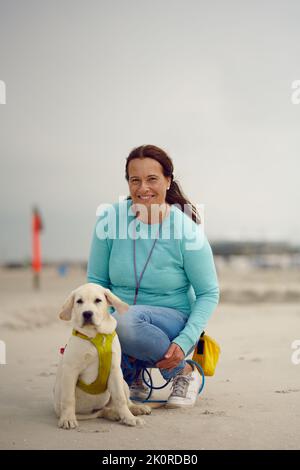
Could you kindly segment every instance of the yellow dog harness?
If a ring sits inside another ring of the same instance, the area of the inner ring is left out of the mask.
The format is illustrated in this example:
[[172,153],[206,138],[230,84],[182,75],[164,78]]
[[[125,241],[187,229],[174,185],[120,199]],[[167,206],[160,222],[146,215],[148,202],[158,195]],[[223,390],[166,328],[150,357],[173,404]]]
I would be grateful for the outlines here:
[[104,392],[107,388],[107,384],[110,371],[111,367],[112,355],[112,343],[115,336],[116,332],[111,333],[113,334],[102,334],[98,333],[94,338],[90,338],[87,336],[82,334],[75,330],[73,330],[72,334],[85,340],[89,341],[96,347],[98,354],[99,362],[98,375],[95,381],[90,384],[86,384],[86,383],[79,379],[78,380],[77,385],[80,389],[89,394],[95,395]]

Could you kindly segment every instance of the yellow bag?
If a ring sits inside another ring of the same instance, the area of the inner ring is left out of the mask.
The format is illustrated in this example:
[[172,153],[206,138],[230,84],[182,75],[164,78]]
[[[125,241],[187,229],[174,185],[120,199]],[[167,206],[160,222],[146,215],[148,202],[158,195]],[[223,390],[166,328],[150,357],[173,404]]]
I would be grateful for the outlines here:
[[207,335],[203,332],[199,340],[194,352],[192,359],[196,362],[200,364],[203,370],[205,376],[214,376],[216,366],[219,358],[220,352],[220,347],[216,341]]

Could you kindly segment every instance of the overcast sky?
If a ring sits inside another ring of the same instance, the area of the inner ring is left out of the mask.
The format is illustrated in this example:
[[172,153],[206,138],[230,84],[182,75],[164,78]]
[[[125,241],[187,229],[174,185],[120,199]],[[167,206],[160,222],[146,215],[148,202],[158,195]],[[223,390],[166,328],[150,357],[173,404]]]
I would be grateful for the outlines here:
[[163,147],[173,159],[176,177],[180,182],[184,191],[194,203],[205,205],[205,229],[209,240],[282,240],[300,244],[300,170],[300,106],[291,103],[292,82],[300,78],[300,1],[287,1],[115,0],[0,0],[0,79],[6,83],[6,104],[0,104],[0,154],[1,158],[0,205],[0,261],[19,260],[30,255],[30,211],[33,204],[40,206],[45,225],[42,241],[44,257],[50,260],[87,258],[97,205],[112,202],[129,193],[124,176],[126,158],[133,147],[149,143]]

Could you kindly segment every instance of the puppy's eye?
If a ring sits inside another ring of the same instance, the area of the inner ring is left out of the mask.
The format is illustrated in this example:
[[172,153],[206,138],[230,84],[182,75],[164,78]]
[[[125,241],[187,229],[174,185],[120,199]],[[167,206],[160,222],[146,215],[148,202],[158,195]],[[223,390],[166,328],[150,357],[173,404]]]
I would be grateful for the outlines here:
[[95,303],[99,303],[103,301],[102,300],[98,298],[96,298],[95,301]]
[[83,304],[83,300],[81,299],[79,299],[75,302],[78,304]]

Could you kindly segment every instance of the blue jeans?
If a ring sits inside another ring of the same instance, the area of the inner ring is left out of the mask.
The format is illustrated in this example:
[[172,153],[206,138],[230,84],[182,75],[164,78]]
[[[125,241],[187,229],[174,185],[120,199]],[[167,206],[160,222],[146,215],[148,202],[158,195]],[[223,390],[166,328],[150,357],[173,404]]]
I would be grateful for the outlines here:
[[[184,327],[187,319],[185,314],[175,309],[163,307],[144,305],[131,305],[126,313],[121,315],[116,310],[112,314],[117,321],[117,332],[120,342],[122,350],[122,368],[125,380],[130,384],[133,380],[128,379],[128,375],[127,370],[129,357],[137,359],[136,363],[139,371],[145,367],[155,368],[157,362],[163,359],[173,339],[177,337]],[[160,369],[162,376],[167,380],[172,378],[185,367],[187,361],[183,360],[172,370]],[[193,347],[187,355],[195,348]]]

